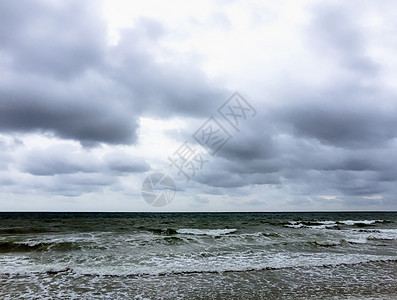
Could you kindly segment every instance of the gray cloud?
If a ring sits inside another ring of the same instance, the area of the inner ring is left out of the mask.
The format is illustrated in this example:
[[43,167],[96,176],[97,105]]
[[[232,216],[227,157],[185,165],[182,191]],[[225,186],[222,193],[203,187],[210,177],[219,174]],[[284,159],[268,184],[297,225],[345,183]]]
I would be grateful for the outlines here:
[[145,29],[142,37],[140,29],[130,29],[122,31],[118,45],[110,49],[109,63],[106,70],[114,81],[118,82],[131,96],[130,101],[146,115],[163,117],[167,118],[175,115],[194,116],[205,116],[214,111],[218,100],[225,98],[226,91],[210,82],[204,74],[196,68],[193,62],[185,63],[180,63],[176,60],[170,62],[156,63],[154,58],[149,56],[150,49],[157,46],[156,41],[163,35],[164,29],[160,30],[160,24],[141,20],[137,25],[150,27],[150,32],[156,28],[156,33],[147,34]]
[[150,166],[144,159],[133,156],[124,152],[116,151],[108,154],[104,157],[104,161],[108,170],[121,174],[138,173],[145,172],[150,170]]
[[145,160],[120,151],[108,153],[103,159],[98,158],[88,151],[82,151],[71,146],[67,145],[58,145],[44,149],[34,149],[28,152],[22,157],[17,165],[20,171],[38,176],[49,176],[65,174],[88,173],[107,173],[111,172],[115,175],[121,175],[144,172],[149,170],[150,166]]
[[306,100],[299,101],[299,104],[287,103],[275,113],[274,122],[282,122],[296,135],[317,139],[324,143],[340,147],[349,147],[356,148],[377,146],[390,140],[397,136],[396,128],[397,124],[397,109],[389,99],[379,99],[383,97],[380,91],[371,92],[369,100],[366,91],[358,86],[351,86],[349,90],[343,87],[336,87],[332,90],[325,90],[315,99]]
[[[34,131],[51,132],[62,138],[76,139],[86,145],[102,142],[113,144],[134,142],[136,138],[136,114],[126,111],[114,98],[118,96],[106,85],[110,81],[95,73],[104,61],[106,37],[105,25],[100,21],[96,3],[86,1],[83,5],[77,1],[65,2],[22,1],[17,3],[13,1],[3,1],[0,5],[1,14],[0,53],[10,58],[4,62],[2,75],[0,77],[0,131],[5,132],[30,132]],[[116,105],[108,105],[113,101]]]
[[323,3],[314,8],[312,12],[312,21],[309,28],[310,32],[311,43],[317,46],[322,55],[334,57],[344,67],[360,74],[360,76],[367,75],[371,76],[376,75],[378,71],[378,67],[376,63],[370,59],[366,53],[366,44],[365,37],[362,33],[363,31],[359,24],[352,18],[352,14],[359,13],[345,6],[335,4]]
[[12,58],[12,66],[21,72],[31,72],[35,74],[40,73],[65,79],[75,76],[92,66],[100,63],[104,50],[106,35],[97,33],[105,33],[105,24],[99,21],[100,11],[93,1],[87,1],[83,3],[74,0],[66,2],[22,1],[17,2],[9,0],[1,2],[0,17],[1,22],[0,37],[0,45],[3,51]]
[[156,62],[154,54],[149,50],[158,47],[158,40],[168,32],[159,22],[142,18],[133,28],[122,31],[119,43],[115,46],[106,45],[107,30],[101,20],[97,2],[86,2],[82,5],[79,1],[49,3],[38,1],[29,1],[23,2],[5,1],[0,4],[2,15],[0,19],[0,53],[6,59],[0,60],[0,66],[4,69],[0,78],[0,131],[8,133],[27,132],[45,132],[54,134],[58,137],[80,141],[83,146],[94,146],[99,143],[118,144],[131,144],[136,142],[137,119],[143,114],[168,118],[173,115],[203,115],[211,109],[213,100],[218,98],[224,91],[210,82],[193,64],[165,63]]
[[19,167],[20,171],[39,176],[49,176],[59,174],[88,173],[94,173],[100,171],[100,162],[87,153],[76,153],[72,147],[64,146],[60,145],[49,149],[34,149],[26,153],[19,163]]
[[44,178],[46,179],[33,180],[26,186],[32,188],[34,192],[41,194],[60,195],[68,197],[76,197],[84,194],[91,193],[100,192],[118,182],[118,178],[107,174],[85,173],[80,173],[78,174],[62,174]]
[[7,140],[0,137],[0,171],[3,170],[7,170],[9,169],[9,165],[13,163],[14,159],[11,153],[23,144],[19,139],[15,138],[15,137],[10,140]]
[[[193,144],[192,134],[211,116],[220,117],[216,110],[232,94],[216,82],[209,80],[192,57],[181,57],[162,48],[162,41],[173,32],[154,19],[141,18],[131,28],[120,31],[120,39],[117,45],[108,45],[107,30],[100,16],[97,3],[93,1],[83,2],[14,1],[4,0],[0,4],[0,133],[7,135],[37,133],[80,142],[85,148],[71,148],[64,145],[13,152],[23,146],[17,139],[12,142],[0,139],[0,186],[14,193],[47,193],[53,195],[78,196],[87,193],[101,192],[106,188],[117,188],[120,176],[150,171],[150,164],[143,159],[121,151],[114,151],[102,157],[92,155],[93,148],[102,143],[112,145],[137,143],[138,120],[141,116],[167,119],[176,116],[188,120],[188,125],[180,132],[168,130],[167,135],[182,144],[186,139]],[[351,6],[322,4],[311,7],[309,24],[304,29],[303,43],[309,56],[313,53],[327,61],[337,70],[335,78],[319,86],[312,82],[295,86],[284,83],[273,101],[262,101],[270,82],[256,88],[260,93],[251,95],[258,115],[246,121],[241,131],[237,132],[222,120],[233,137],[197,175],[191,183],[193,193],[247,195],[250,186],[268,186],[296,198],[288,203],[299,206],[327,201],[317,195],[338,195],[333,204],[344,203],[348,206],[375,205],[375,200],[361,197],[377,194],[385,195],[385,203],[395,204],[397,173],[397,109],[394,91],[382,81],[382,64],[368,55],[371,41],[360,22],[352,18]],[[233,26],[227,16],[220,12],[209,19],[210,26],[218,22],[229,31]],[[8,173],[11,163],[18,170],[24,182],[14,174]],[[195,202],[203,204],[208,202],[207,198],[194,195]],[[299,73],[323,71],[303,66]],[[247,201],[248,206],[262,204],[261,199]],[[189,185],[177,187],[187,193]]]
[[[395,142],[397,137],[397,106],[390,101],[384,99],[380,104],[373,99],[364,98],[360,104],[360,97],[353,98],[349,104],[342,99],[329,97],[327,88],[315,99],[302,99],[296,103],[292,101],[270,106],[259,113],[255,119],[247,121],[247,128],[238,133],[218,152],[217,156],[196,179],[200,183],[214,187],[233,188],[259,184],[288,189],[288,193],[299,195],[326,194],[333,194],[351,196],[361,196],[386,193],[395,193],[397,154],[397,146]],[[335,87],[335,95],[343,95],[344,87]]]
[[[194,180],[203,185],[216,188],[234,189],[252,185],[266,185],[276,188],[284,189],[287,193],[296,195],[331,194],[362,197],[361,196],[396,192],[396,188],[392,183],[396,181],[397,149],[397,107],[394,101],[386,96],[381,87],[370,91],[358,85],[332,85],[315,91],[316,98],[311,90],[303,89],[280,102],[269,103],[267,107],[256,107],[259,115],[245,122],[239,133],[228,127],[233,136],[209,163],[205,165]],[[203,118],[190,121],[188,126],[180,132],[168,131],[170,137],[178,137],[181,143],[186,140],[194,144],[192,134],[207,120]],[[214,110],[210,115],[220,118]],[[205,150],[196,144],[197,149]],[[223,101],[217,101],[219,106]]]

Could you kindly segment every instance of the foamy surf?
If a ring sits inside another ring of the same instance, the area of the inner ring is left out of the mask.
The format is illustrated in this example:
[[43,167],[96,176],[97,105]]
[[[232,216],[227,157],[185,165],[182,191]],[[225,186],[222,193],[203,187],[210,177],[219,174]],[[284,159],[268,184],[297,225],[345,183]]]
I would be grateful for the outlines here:
[[181,234],[196,235],[219,236],[224,235],[236,232],[238,230],[236,229],[202,229],[186,228],[182,228],[184,229],[179,229],[178,228],[177,233]]
[[343,221],[338,221],[338,223],[350,226],[353,226],[359,224],[371,225],[377,223],[382,223],[385,221],[383,220],[345,220]]
[[341,226],[354,226],[358,227],[371,226],[376,224],[380,224],[385,222],[385,220],[340,220],[336,221],[328,220],[322,221],[324,220],[313,220],[309,221],[290,221],[286,224],[284,224],[285,227],[294,228],[307,228],[320,229],[324,229]]
[[374,262],[397,262],[397,258],[392,256],[356,255],[332,254],[332,255],[320,253],[310,256],[295,257],[285,253],[271,253],[259,252],[254,255],[247,253],[243,253],[239,256],[231,255],[207,256],[200,253],[196,255],[186,256],[177,256],[170,258],[161,258],[154,260],[143,261],[137,264],[131,262],[118,265],[108,265],[98,264],[94,266],[90,265],[77,265],[57,263],[53,265],[35,265],[29,264],[10,267],[1,270],[0,273],[5,275],[56,274],[64,273],[88,276],[160,276],[176,274],[215,273],[257,271],[261,270],[295,268],[326,267],[326,268],[335,267],[342,265],[352,265],[369,263]]

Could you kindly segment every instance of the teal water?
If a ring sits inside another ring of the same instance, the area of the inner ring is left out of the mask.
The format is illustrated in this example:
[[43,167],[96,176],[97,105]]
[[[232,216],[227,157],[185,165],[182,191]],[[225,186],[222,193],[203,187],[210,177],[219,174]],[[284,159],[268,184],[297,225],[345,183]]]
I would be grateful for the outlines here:
[[388,212],[367,212],[363,213],[0,213],[0,299],[26,298],[95,299],[246,299],[353,299],[397,299],[397,213]]

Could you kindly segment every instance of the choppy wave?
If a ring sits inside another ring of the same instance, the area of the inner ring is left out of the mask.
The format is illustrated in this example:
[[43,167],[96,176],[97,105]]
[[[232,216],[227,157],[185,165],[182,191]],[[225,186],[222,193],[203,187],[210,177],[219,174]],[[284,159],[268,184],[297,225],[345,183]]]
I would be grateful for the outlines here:
[[170,228],[152,228],[138,227],[139,229],[143,229],[150,232],[155,234],[168,235],[172,235],[177,233],[178,232],[174,229]]
[[[276,266],[262,266],[259,264],[256,266],[243,266],[241,267],[237,266],[235,267],[229,266],[225,268],[215,269],[207,269],[187,270],[171,271],[161,272],[147,273],[141,272],[133,273],[126,272],[122,274],[114,273],[100,273],[102,272],[85,273],[77,272],[83,275],[90,276],[149,276],[153,275],[160,276],[170,275],[189,274],[223,273],[236,272],[247,272],[258,271],[273,270],[288,269],[297,268],[295,269],[304,268],[302,269],[311,268],[333,268],[341,266],[349,266],[365,264],[376,263],[383,263],[387,262],[392,263],[397,263],[397,258],[382,258],[380,259],[369,259],[358,261],[347,262],[347,261],[340,262],[314,263],[307,265],[295,264],[293,263],[289,265],[288,264]],[[66,272],[63,269],[62,272]]]
[[5,234],[10,234],[14,235],[19,234],[41,233],[43,233],[49,232],[51,231],[45,228],[21,228],[15,227],[13,228],[0,228],[0,235]]
[[325,229],[335,227],[337,226],[337,223],[334,221],[291,221],[283,225],[286,227],[293,228],[308,228]]
[[179,229],[178,228],[177,233],[181,234],[196,235],[219,236],[224,235],[236,232],[238,230],[236,229],[202,229],[186,228],[182,228],[184,229]]
[[72,242],[61,242],[57,243],[49,242],[39,242],[35,243],[21,242],[4,241],[0,243],[0,253],[8,253],[31,252],[37,252],[50,250],[59,251],[68,251],[77,248],[77,244]]
[[324,241],[320,240],[310,241],[306,242],[308,245],[316,247],[335,247],[340,245],[346,242],[346,241],[342,239],[338,242],[339,241]]
[[372,225],[378,223],[383,223],[386,221],[382,220],[349,220],[345,220],[343,221],[337,221],[337,223],[346,225],[351,226],[356,226],[360,227],[361,226],[363,227]]
[[0,274],[7,275],[19,275],[42,274],[54,275],[63,273],[71,275],[86,276],[99,276],[122,277],[159,276],[187,274],[202,274],[238,272],[245,272],[271,270],[290,269],[327,268],[335,268],[341,266],[350,266],[374,263],[393,263],[397,265],[397,257],[369,258],[359,258],[350,260],[342,259],[313,261],[303,263],[299,261],[287,261],[275,263],[258,263],[253,262],[240,264],[232,263],[211,266],[210,264],[204,265],[201,264],[188,267],[188,262],[186,262],[186,267],[177,266],[174,268],[163,269],[155,267],[153,268],[138,267],[133,270],[123,270],[101,269],[67,266],[42,266],[39,268],[21,268],[13,270],[1,270]]
[[367,239],[372,240],[397,240],[397,229],[380,229],[376,230],[373,230],[363,231],[369,234],[369,238],[368,236]]
[[295,228],[303,228],[326,229],[330,229],[334,228],[337,229],[341,226],[345,226],[366,227],[373,227],[377,224],[388,223],[388,220],[343,220],[337,221],[327,220],[325,221],[290,221],[283,224],[284,227]]
[[175,229],[171,228],[154,228],[138,227],[138,228],[155,234],[164,235],[173,235],[178,234],[193,235],[204,236],[202,235],[213,236],[219,236],[228,234],[233,233],[237,231],[237,229],[210,229],[188,228]]
[[[180,215],[138,215],[133,218],[118,218],[39,220],[32,225],[30,221],[2,221],[0,232],[0,275],[19,274],[29,280],[30,274],[39,274],[37,278],[77,278],[98,280],[87,276],[151,276],[177,274],[239,272],[286,269],[280,273],[299,273],[306,268],[331,268],[346,265],[362,264],[373,262],[375,266],[359,266],[363,273],[381,269],[386,266],[392,271],[397,267],[396,243],[397,237],[397,216],[384,214],[290,214],[268,215],[264,214],[244,215],[229,214],[211,215],[198,214]],[[228,274],[239,279],[243,274]],[[48,226],[49,233],[41,231]],[[246,276],[258,276],[255,272]],[[350,272],[354,267],[343,271]],[[9,276],[10,282],[16,280]],[[320,272],[328,273],[327,269]],[[313,269],[315,273],[320,269]]]

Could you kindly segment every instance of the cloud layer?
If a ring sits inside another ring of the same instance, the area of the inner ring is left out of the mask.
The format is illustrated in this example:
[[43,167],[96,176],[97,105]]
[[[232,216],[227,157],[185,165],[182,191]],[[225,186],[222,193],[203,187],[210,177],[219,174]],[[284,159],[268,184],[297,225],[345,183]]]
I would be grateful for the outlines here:
[[[193,204],[212,211],[216,195],[229,195],[231,206],[239,198],[247,207],[263,208],[264,199],[272,198],[274,208],[280,210],[312,205],[316,208],[377,209],[397,209],[397,105],[394,81],[397,64],[395,53],[397,26],[390,11],[396,8],[394,2],[385,1],[384,8],[369,1],[345,3],[308,1],[303,6],[287,1],[284,7],[266,1],[262,4],[238,2],[207,4],[197,15],[176,21],[180,16],[175,12],[173,23],[155,15],[138,14],[131,26],[119,29],[117,43],[109,38],[109,20],[104,20],[102,8],[97,1],[4,1],[0,3],[0,160],[0,192],[8,197],[18,195],[82,197],[89,194],[96,196],[112,191],[112,197],[139,196],[141,177],[158,168],[169,168],[165,144],[176,148],[186,140],[194,144],[193,133],[212,115],[234,136],[188,184],[177,178],[182,195],[192,197]],[[224,121],[216,111],[235,89],[240,89],[258,113],[255,117],[245,120],[240,133]],[[164,129],[163,134],[150,142],[154,147],[142,143],[142,132],[147,134],[159,128],[142,128],[140,121],[142,117],[169,122],[171,130]],[[179,129],[176,120],[186,125]]]

